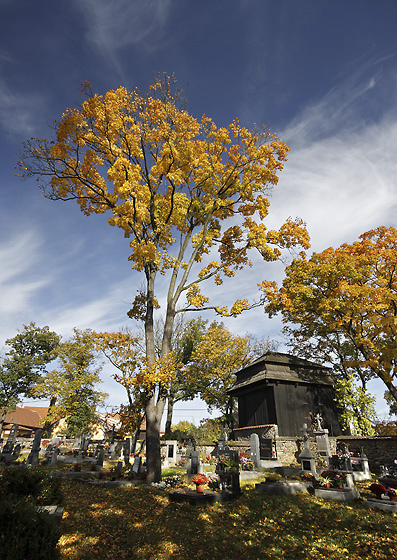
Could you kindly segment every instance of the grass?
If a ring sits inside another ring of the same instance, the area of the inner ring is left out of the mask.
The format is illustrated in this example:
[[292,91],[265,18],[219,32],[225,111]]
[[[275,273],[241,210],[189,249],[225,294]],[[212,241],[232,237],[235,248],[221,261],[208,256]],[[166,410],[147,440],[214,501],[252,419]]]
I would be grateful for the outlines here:
[[277,559],[302,560],[307,558],[328,560],[393,559],[397,545],[397,515],[365,508],[360,501],[343,504],[326,501],[307,494],[298,494],[291,496],[266,496],[255,493],[253,483],[246,484],[241,498],[233,502],[198,506],[170,503],[167,496],[144,486],[109,488],[101,486],[89,486],[70,481],[64,481],[65,511],[61,526],[62,534],[59,544],[62,560],[121,560],[125,559],[176,560],[190,558],[205,560],[232,559],[248,560]]

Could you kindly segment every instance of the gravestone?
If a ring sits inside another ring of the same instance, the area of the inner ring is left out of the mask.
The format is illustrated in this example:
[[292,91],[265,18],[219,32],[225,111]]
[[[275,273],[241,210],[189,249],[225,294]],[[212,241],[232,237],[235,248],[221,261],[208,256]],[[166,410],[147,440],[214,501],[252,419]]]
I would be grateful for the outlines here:
[[305,473],[311,473],[316,476],[317,474],[315,462],[315,457],[310,448],[309,441],[309,435],[306,422],[301,430],[303,433],[304,448],[303,449],[299,456],[301,463],[302,471]]
[[189,474],[200,474],[199,470],[200,462],[200,452],[198,451],[194,451],[192,452],[191,461],[191,473]]
[[82,441],[81,448],[82,452],[87,452],[89,444],[91,437],[90,435],[84,435],[82,439]]
[[15,424],[11,427],[7,440],[7,441],[2,451],[2,454],[8,458],[10,458],[17,436],[19,428],[19,425]]
[[123,445],[123,453],[124,463],[125,465],[129,465],[130,463],[131,443],[131,438],[128,438],[124,440]]
[[76,436],[73,445],[73,449],[77,449],[80,450],[81,448],[82,440],[82,436]]
[[165,456],[164,460],[163,465],[166,468],[175,466],[177,461],[177,448],[178,442],[175,440],[167,440],[165,443]]
[[11,459],[13,461],[17,460],[19,458],[21,451],[21,447],[22,447],[20,443],[17,443],[14,447],[12,452]]
[[218,455],[223,453],[226,447],[227,443],[227,436],[226,431],[223,427],[221,430],[221,433],[218,442]]
[[114,448],[113,458],[119,458],[122,453],[123,447],[123,441],[117,441]]
[[103,445],[98,445],[98,456],[96,464],[96,469],[97,471],[101,471],[103,467],[104,460],[105,450]]
[[33,442],[32,447],[27,460],[27,464],[33,465],[37,465],[39,462],[39,455],[41,446],[42,430],[43,429],[38,429],[35,433],[34,439]]
[[250,435],[250,459],[253,463],[256,470],[261,470],[261,466],[260,445],[259,438],[258,434],[254,433]]
[[50,466],[54,466],[57,464],[58,452],[59,451],[57,446],[54,447],[53,452],[50,461]]
[[132,471],[137,474],[139,474],[141,469],[141,464],[142,460],[140,456],[138,456],[134,458],[133,466],[132,467]]
[[317,428],[314,432],[315,438],[316,436],[317,450],[318,454],[327,461],[327,464],[330,465],[332,456],[330,444],[329,439],[329,435],[328,429],[324,429],[321,424],[322,420],[321,416],[317,413],[315,418],[317,422]]
[[222,491],[227,491],[233,494],[239,494],[241,491],[240,487],[239,456],[238,451],[230,450],[228,446],[226,446],[222,453],[218,457],[218,462],[216,468],[216,472],[219,476],[220,480],[220,487]]
[[269,460],[273,458],[273,442],[272,438],[263,438],[263,436],[260,440],[260,459],[265,460]]

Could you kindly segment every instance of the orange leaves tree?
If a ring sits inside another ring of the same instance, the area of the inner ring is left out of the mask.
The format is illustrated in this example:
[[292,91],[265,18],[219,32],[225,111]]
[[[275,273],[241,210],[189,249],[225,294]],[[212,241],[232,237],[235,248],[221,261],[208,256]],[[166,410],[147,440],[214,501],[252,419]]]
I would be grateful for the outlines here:
[[304,258],[295,259],[286,270],[286,276],[280,289],[270,283],[263,282],[262,286],[267,298],[267,311],[271,314],[281,311],[284,322],[290,325],[285,328],[295,343],[309,343],[314,340],[319,341],[321,351],[331,351],[340,358],[341,366],[360,375],[362,382],[375,375],[384,382],[391,397],[397,402],[397,389],[395,381],[397,373],[397,230],[392,227],[379,227],[361,235],[358,241],[351,244],[346,243],[336,249],[330,248],[320,253],[314,253],[308,261]]
[[[282,168],[288,149],[284,142],[266,132],[251,132],[234,121],[227,127],[217,127],[208,116],[197,119],[190,115],[179,101],[172,78],[164,75],[155,81],[146,95],[120,87],[103,95],[93,94],[88,84],[83,88],[87,96],[79,108],[67,109],[59,121],[55,121],[56,137],[53,141],[42,140],[25,142],[19,167],[22,177],[36,176],[45,196],[53,200],[75,200],[85,215],[109,213],[108,223],[121,229],[130,243],[132,268],[144,275],[145,287],[134,307],[136,316],[144,321],[147,364],[156,364],[153,321],[156,298],[156,284],[159,274],[168,275],[161,359],[169,355],[173,324],[178,303],[183,301],[185,309],[213,308],[224,314],[237,314],[250,306],[247,300],[232,302],[231,309],[218,309],[201,290],[203,283],[211,279],[218,285],[250,263],[249,249],[257,249],[267,261],[279,258],[281,248],[302,244],[308,247],[308,236],[303,222],[288,220],[278,231],[267,230],[263,222],[269,211],[267,192],[278,180],[277,174]],[[165,400],[160,382],[146,406],[147,436],[147,463],[149,480],[159,479],[161,474],[159,428]]]

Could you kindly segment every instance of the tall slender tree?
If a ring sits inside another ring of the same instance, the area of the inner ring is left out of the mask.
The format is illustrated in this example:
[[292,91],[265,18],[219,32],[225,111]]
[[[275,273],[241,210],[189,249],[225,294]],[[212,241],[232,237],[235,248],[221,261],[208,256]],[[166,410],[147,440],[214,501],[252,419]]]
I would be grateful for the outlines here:
[[[190,115],[179,102],[172,78],[162,75],[151,87],[147,96],[121,87],[102,96],[92,92],[88,84],[83,88],[87,96],[80,108],[68,109],[56,124],[56,140],[26,141],[19,167],[23,177],[37,177],[46,197],[55,200],[75,200],[85,215],[109,213],[108,223],[121,229],[130,242],[132,267],[144,275],[146,287],[135,302],[132,315],[144,320],[146,353],[141,379],[151,391],[146,407],[148,481],[155,481],[161,478],[160,424],[167,396],[167,382],[174,376],[175,368],[170,358],[173,327],[178,304],[183,303],[178,310],[212,308],[220,313],[235,315],[250,307],[246,299],[235,301],[228,310],[212,303],[199,287],[212,279],[218,285],[250,263],[250,249],[257,249],[266,261],[279,259],[282,248],[309,244],[308,234],[301,220],[289,220],[276,231],[267,229],[263,222],[268,214],[270,205],[267,195],[271,187],[277,183],[288,149],[284,142],[268,132],[250,132],[235,120],[227,127],[218,127],[208,116],[197,119]],[[158,304],[156,290],[159,274],[167,274],[167,290],[164,313],[165,318],[160,357],[156,356],[154,329],[154,312]],[[201,270],[198,265],[205,258]]]

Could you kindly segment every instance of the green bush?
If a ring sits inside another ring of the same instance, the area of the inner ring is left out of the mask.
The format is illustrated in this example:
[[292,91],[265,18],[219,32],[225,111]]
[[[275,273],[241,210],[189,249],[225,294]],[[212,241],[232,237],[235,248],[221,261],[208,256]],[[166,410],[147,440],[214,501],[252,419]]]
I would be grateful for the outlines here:
[[61,505],[63,498],[60,480],[52,477],[42,469],[34,467],[18,466],[19,467],[5,468],[0,471],[0,497],[5,496],[25,497],[33,500],[35,504],[46,505]]
[[60,531],[54,519],[47,512],[39,512],[27,499],[16,498],[15,495],[10,497],[0,496],[0,553],[2,560],[57,560],[60,556],[57,545],[60,535]]

